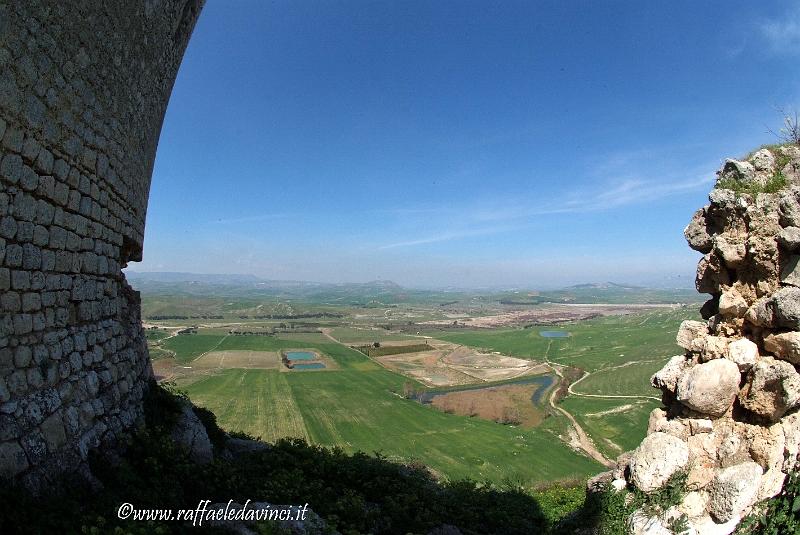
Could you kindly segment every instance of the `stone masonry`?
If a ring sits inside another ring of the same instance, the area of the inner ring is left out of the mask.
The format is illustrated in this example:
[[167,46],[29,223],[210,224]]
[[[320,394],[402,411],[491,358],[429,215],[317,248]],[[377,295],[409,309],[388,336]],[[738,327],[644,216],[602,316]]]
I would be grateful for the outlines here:
[[59,475],[83,469],[89,452],[101,445],[110,447],[142,417],[142,397],[152,373],[141,326],[139,295],[129,287],[121,270],[130,261],[141,260],[146,210],[153,164],[164,113],[180,61],[202,5],[202,0],[0,1],[0,477],[16,480],[34,491],[53,483]]
[[684,473],[686,494],[680,504],[653,516],[638,511],[628,521],[633,534],[670,534],[670,521],[683,517],[688,521],[688,534],[729,534],[757,503],[778,495],[789,472],[796,470],[800,448],[800,308],[800,146],[784,146],[758,150],[744,161],[728,160],[718,174],[717,184],[709,196],[710,204],[696,212],[684,233],[691,248],[703,254],[698,266],[696,284],[698,291],[712,295],[700,311],[704,321],[683,321],[676,339],[683,351],[652,377],[653,386],[662,390],[664,407],[651,412],[647,436],[635,451],[619,457],[616,469],[605,476],[616,490],[636,488],[647,493],[663,488],[674,474]]

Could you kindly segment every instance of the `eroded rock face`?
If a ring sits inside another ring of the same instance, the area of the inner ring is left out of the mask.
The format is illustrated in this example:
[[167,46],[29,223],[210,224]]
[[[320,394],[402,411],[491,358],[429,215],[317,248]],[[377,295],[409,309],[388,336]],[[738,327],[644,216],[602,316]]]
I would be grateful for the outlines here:
[[771,421],[776,421],[788,411],[800,404],[800,376],[792,364],[769,357],[764,357],[753,366],[749,374],[747,383],[740,393],[739,398],[743,407]]
[[678,400],[689,408],[714,416],[720,416],[730,409],[739,391],[740,374],[738,366],[729,360],[725,359],[716,359],[693,367],[681,376],[678,385]]
[[755,503],[761,482],[762,469],[756,462],[747,462],[720,470],[711,485],[710,492],[709,511],[717,521],[724,523],[738,516],[747,508]]
[[213,447],[209,438],[205,427],[194,412],[190,403],[184,403],[181,412],[175,425],[172,430],[171,435],[176,444],[185,449],[192,461],[201,464],[207,463],[213,461]]
[[630,468],[632,480],[638,488],[645,492],[650,492],[659,488],[665,483],[678,471],[686,467],[689,459],[688,447],[685,442],[671,435],[661,432],[656,432],[647,436],[633,454],[630,461]]
[[[696,286],[699,292],[712,294],[699,312],[706,321],[683,321],[675,341],[686,353],[671,358],[651,379],[652,385],[662,391],[665,407],[652,410],[645,440],[629,457],[620,457],[614,474],[647,493],[662,488],[671,475],[685,470],[687,494],[678,506],[654,516],[640,510],[628,520],[628,528],[637,533],[659,533],[668,528],[668,519],[677,513],[686,514],[689,533],[730,535],[756,502],[778,495],[790,471],[797,469],[800,450],[800,252],[800,147],[760,149],[745,161],[728,160],[719,172],[718,186],[709,194],[709,204],[694,214],[684,233],[690,247],[704,255],[698,263]],[[746,183],[750,186],[769,183],[779,170],[789,179],[790,186],[776,193],[739,194],[723,186]]]

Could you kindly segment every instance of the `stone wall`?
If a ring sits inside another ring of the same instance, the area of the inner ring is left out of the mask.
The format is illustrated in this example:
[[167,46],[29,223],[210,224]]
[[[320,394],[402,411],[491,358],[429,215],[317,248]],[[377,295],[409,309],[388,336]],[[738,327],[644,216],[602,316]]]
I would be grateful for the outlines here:
[[49,484],[55,476],[84,467],[89,451],[102,444],[111,445],[142,416],[142,397],[152,373],[141,326],[138,294],[129,287],[121,270],[130,261],[141,260],[146,209],[154,158],[165,110],[180,61],[202,5],[202,0],[97,1],[93,0],[52,1],[26,0],[22,2],[0,2],[0,476],[14,479],[33,489]]
[[629,519],[633,533],[668,534],[669,520],[685,515],[689,522],[689,533],[729,534],[756,503],[779,494],[788,472],[796,469],[800,439],[800,376],[796,367],[800,364],[800,147],[790,146],[759,150],[745,161],[728,160],[718,174],[718,183],[709,196],[710,203],[695,214],[684,233],[690,246],[704,255],[699,262],[696,281],[698,291],[712,296],[700,311],[705,321],[684,321],[676,339],[683,351],[652,377],[652,384],[663,392],[664,407],[652,411],[647,436],[632,454],[623,455],[609,478],[616,489],[636,488],[649,494],[664,487],[675,474],[684,473],[687,494],[680,505],[653,517],[639,511]]

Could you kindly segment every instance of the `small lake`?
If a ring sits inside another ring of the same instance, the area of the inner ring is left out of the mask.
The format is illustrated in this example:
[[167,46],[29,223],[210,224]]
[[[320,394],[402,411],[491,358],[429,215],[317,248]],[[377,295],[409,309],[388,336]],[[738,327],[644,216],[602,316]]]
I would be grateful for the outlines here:
[[553,375],[540,375],[503,383],[491,385],[481,384],[445,389],[432,389],[417,393],[415,400],[424,404],[430,404],[435,397],[455,392],[493,388],[511,385],[523,385],[532,384],[538,386],[531,397],[532,403],[537,405],[541,403],[543,394],[551,387],[557,378]]
[[294,371],[295,370],[319,369],[323,369],[326,367],[324,363],[318,362],[313,362],[315,363],[297,364],[293,366]]
[[542,337],[549,338],[562,338],[569,337],[570,333],[566,331],[540,331],[539,333]]
[[304,360],[314,360],[317,358],[315,354],[307,351],[290,351],[286,353],[287,360],[291,361]]

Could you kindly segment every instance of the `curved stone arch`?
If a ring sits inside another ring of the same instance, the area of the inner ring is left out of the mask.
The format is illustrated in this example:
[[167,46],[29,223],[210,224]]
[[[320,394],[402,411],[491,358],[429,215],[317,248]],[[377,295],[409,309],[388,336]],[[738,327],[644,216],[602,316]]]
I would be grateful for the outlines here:
[[163,119],[180,62],[203,4],[203,0],[78,0],[70,2],[31,1],[0,3],[0,477],[12,478],[35,490],[47,485],[58,475],[83,467],[90,449],[112,444],[143,415],[142,398],[152,373],[140,321],[140,301],[120,270],[130,261],[141,261],[146,212],[152,171]]

